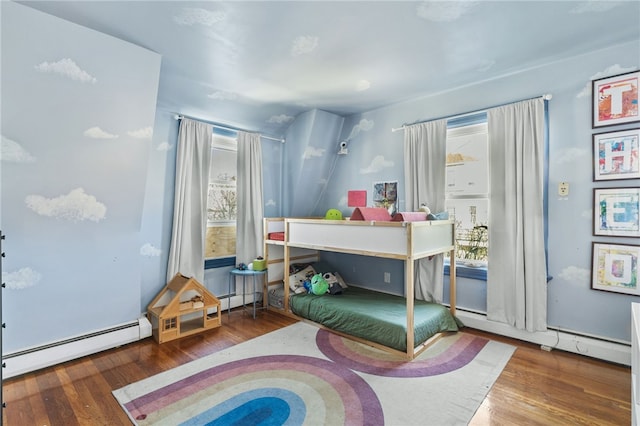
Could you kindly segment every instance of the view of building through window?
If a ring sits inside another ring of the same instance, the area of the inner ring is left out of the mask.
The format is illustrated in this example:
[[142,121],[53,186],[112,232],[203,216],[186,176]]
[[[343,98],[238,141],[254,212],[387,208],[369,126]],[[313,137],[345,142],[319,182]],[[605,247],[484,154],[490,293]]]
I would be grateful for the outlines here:
[[456,256],[459,263],[472,267],[486,266],[488,259],[488,222],[489,188],[487,125],[486,122],[454,128],[447,129],[446,196],[445,206],[450,218],[456,221],[456,235],[457,247]]
[[207,205],[207,228],[205,252],[205,258],[209,259],[236,256],[236,234],[237,194],[236,190],[237,174],[237,140],[233,138],[214,134],[211,152],[211,159]]

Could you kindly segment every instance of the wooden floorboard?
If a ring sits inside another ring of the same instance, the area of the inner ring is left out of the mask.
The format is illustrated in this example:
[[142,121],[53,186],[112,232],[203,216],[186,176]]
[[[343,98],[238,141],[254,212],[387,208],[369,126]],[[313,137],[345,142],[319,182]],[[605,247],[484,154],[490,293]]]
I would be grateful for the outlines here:
[[[230,317],[224,312],[222,327],[196,335],[158,345],[150,338],[4,381],[3,393],[6,406],[3,410],[3,425],[14,426],[131,425],[130,421],[111,393],[113,390],[296,322],[296,320],[273,312],[265,311],[258,312],[256,320],[241,310],[233,310]],[[631,397],[631,375],[630,368],[560,351],[543,352],[539,346],[471,329],[464,329],[470,333],[514,345],[517,349],[471,421],[472,425],[629,425],[631,421],[630,401]]]

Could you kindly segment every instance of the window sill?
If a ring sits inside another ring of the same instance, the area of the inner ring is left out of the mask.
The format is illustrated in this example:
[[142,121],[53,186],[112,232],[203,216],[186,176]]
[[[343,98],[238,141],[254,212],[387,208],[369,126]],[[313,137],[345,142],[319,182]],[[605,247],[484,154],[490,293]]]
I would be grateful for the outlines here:
[[[456,277],[461,277],[479,280],[487,281],[487,266],[477,267],[471,267],[456,263]],[[444,275],[450,275],[450,266],[449,261],[445,258],[444,265]]]
[[236,259],[235,255],[231,257],[218,258],[210,259],[206,259],[204,263],[204,270],[226,267],[231,266],[235,266]]

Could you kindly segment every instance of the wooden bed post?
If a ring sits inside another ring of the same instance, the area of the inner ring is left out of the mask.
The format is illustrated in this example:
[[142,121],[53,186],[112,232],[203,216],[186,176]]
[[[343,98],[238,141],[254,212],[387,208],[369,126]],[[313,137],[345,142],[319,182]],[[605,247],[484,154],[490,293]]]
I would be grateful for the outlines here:
[[414,262],[413,258],[405,259],[405,285],[407,320],[407,341],[406,345],[407,349],[407,359],[413,359],[414,355],[414,277]]
[[455,252],[454,248],[450,253],[450,268],[449,272],[450,280],[450,310],[451,314],[455,316],[456,312],[456,267]]
[[415,336],[414,299],[415,288],[414,290],[414,274],[415,260],[412,254],[414,251],[414,226],[408,226],[406,231],[407,237],[407,251],[410,255],[405,260],[405,290],[406,306],[407,328],[406,337],[407,335],[406,349],[407,359],[411,360],[414,358],[415,346],[414,348]]
[[289,234],[289,223],[285,219],[284,228],[285,235],[284,239],[283,254],[284,261],[283,280],[284,300],[283,307],[285,312],[288,313],[290,312],[289,301],[289,289],[290,291],[289,282],[290,259]]

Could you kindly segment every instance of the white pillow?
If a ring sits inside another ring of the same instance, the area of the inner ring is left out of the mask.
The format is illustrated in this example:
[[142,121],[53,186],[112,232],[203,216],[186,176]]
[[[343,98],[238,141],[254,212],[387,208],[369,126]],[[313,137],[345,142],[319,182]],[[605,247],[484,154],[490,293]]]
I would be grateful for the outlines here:
[[306,292],[303,284],[306,280],[310,281],[313,276],[317,274],[313,267],[310,265],[305,268],[301,270],[294,274],[290,275],[289,280],[289,284],[290,290],[297,294]]

